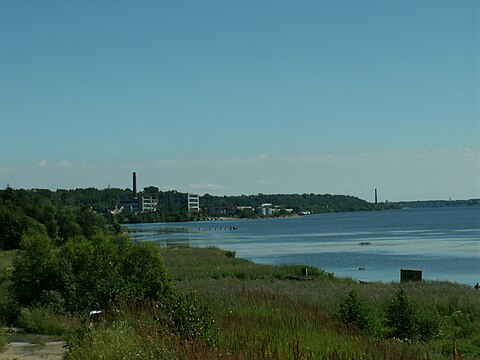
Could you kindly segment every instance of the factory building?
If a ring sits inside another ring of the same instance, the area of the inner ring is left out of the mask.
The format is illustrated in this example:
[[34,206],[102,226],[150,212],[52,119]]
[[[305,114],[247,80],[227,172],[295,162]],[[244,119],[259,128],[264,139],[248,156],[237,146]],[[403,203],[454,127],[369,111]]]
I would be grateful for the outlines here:
[[137,186],[136,172],[134,172],[132,177],[133,181],[132,188],[133,193],[133,197],[122,200],[120,204],[123,212],[143,213],[154,212],[157,210],[158,202],[158,198],[139,196],[138,197]]
[[185,210],[190,213],[199,212],[200,210],[200,202],[198,194],[184,193],[179,192],[174,190],[165,193],[166,205],[166,209],[169,211],[178,211]]

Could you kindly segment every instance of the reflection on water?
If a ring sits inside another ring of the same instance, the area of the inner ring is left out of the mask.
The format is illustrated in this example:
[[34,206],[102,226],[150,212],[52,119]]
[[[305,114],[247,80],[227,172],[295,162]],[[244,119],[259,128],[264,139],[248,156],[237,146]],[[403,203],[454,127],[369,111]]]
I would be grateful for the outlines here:
[[161,224],[145,224],[127,225],[135,241],[154,241],[164,247],[186,246],[201,247],[213,246],[236,251],[237,256],[266,264],[300,263],[320,267],[339,276],[346,276],[365,281],[398,281],[400,268],[413,268],[422,269],[424,279],[443,279],[472,285],[480,280],[480,207],[459,208],[413,209],[396,211],[325,214],[286,219],[267,219]]

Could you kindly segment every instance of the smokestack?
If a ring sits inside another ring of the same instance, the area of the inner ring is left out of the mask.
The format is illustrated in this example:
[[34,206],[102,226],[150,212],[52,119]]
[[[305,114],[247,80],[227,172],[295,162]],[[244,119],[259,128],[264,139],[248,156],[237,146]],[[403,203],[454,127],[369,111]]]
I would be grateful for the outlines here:
[[136,172],[133,172],[133,196],[136,197],[137,197],[137,189],[136,176]]
[[377,194],[377,190],[375,187],[375,204],[377,204],[378,199]]

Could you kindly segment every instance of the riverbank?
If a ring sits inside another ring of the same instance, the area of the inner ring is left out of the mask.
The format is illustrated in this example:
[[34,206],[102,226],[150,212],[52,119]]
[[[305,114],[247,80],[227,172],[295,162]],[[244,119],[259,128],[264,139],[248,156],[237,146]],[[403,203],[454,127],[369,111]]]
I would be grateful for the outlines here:
[[[257,264],[235,257],[235,253],[212,248],[204,249],[183,247],[179,248],[160,249],[169,276],[175,289],[185,294],[194,292],[201,305],[203,317],[211,318],[212,343],[194,338],[186,342],[172,334],[157,315],[158,304],[131,302],[119,307],[114,318],[94,326],[57,317],[56,323],[61,324],[67,321],[74,326],[63,338],[69,342],[68,359],[98,359],[131,358],[133,353],[137,359],[162,359],[344,359],[455,359],[472,360],[480,358],[480,293],[471,287],[446,282],[382,283],[363,284],[348,278],[337,278],[317,268],[300,265],[288,266],[273,266]],[[407,312],[416,328],[409,339],[392,338],[395,323],[388,323],[388,308],[397,300],[400,289],[404,290]],[[366,326],[360,326],[342,317],[342,304],[349,304],[350,308],[366,318]],[[308,280],[293,280],[303,273],[307,267]],[[353,292],[356,302],[347,301]],[[48,322],[48,318],[39,319],[43,323]]]
[[[219,327],[219,347],[226,353],[236,354],[233,358],[264,358],[260,354],[267,350],[271,352],[273,358],[337,359],[383,359],[386,353],[389,359],[411,359],[415,358],[452,359],[453,338],[457,351],[465,359],[480,359],[480,293],[471,287],[446,282],[378,283],[363,284],[347,278],[335,278],[330,274],[316,268],[306,267],[312,278],[307,281],[291,280],[291,275],[301,275],[303,266],[272,266],[256,264],[243,259],[235,259],[231,253],[215,249],[178,248],[174,249],[161,249],[165,264],[176,288],[184,292],[195,291],[208,303]],[[389,339],[389,327],[385,326],[387,309],[399,290],[404,289],[409,302],[416,309],[418,318],[438,319],[438,323],[425,321],[421,327],[434,331],[428,341],[414,340],[402,341]],[[342,322],[339,315],[339,308],[352,290],[358,295],[369,322],[368,328],[361,329]]]
[[[409,209],[393,211],[318,214],[291,219],[272,218],[268,219],[228,220],[224,221],[127,225],[133,241],[155,241],[159,246],[166,247],[190,246],[195,247],[216,247],[236,252],[237,256],[262,264],[296,264],[301,263],[324,269],[341,277],[350,277],[367,282],[381,281],[386,283],[400,280],[400,269],[421,269],[423,279],[436,280],[446,280],[472,286],[478,282],[480,255],[478,251],[480,231],[480,207],[465,207],[459,208]],[[169,231],[178,227],[182,229],[177,233]]]

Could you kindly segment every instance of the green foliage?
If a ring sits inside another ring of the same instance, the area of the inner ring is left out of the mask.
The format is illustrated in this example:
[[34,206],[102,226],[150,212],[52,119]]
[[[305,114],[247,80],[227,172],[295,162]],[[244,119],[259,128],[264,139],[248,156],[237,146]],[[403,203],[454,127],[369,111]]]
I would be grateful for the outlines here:
[[440,319],[438,315],[430,311],[415,306],[409,301],[403,288],[400,288],[393,299],[388,306],[386,313],[386,324],[389,328],[389,335],[400,340],[417,340],[428,341],[437,336],[440,332]]
[[6,331],[3,327],[0,327],[0,351],[2,351],[4,349],[8,342],[8,340],[7,336]]
[[200,301],[198,297],[192,292],[186,295],[174,294],[168,298],[167,302],[163,305],[168,315],[168,322],[171,328],[175,330],[182,340],[203,339],[208,345],[212,346],[216,344],[217,340],[217,329],[212,315],[208,307]]
[[359,298],[357,293],[355,290],[351,290],[344,301],[340,304],[339,308],[339,312],[340,318],[346,323],[358,327],[359,329],[363,329],[368,328],[369,324],[369,316],[365,305],[363,301]]
[[[158,249],[151,243],[134,243],[129,242],[122,245],[122,252],[123,258],[121,261],[122,265],[121,272],[122,276],[126,281],[129,287],[127,292],[127,296],[136,298],[159,299],[169,292],[170,287],[170,283],[164,268],[163,260]],[[125,239],[123,236],[121,239]]]
[[11,279],[12,274],[13,270],[13,260],[16,255],[17,251],[0,251],[0,324],[11,325],[16,319],[18,311],[16,305],[12,300],[10,295]]
[[439,315],[431,311],[424,309],[417,309],[415,320],[416,323],[417,335],[420,341],[428,341],[438,336],[439,336],[441,328],[441,320]]
[[41,232],[45,232],[45,228],[40,223],[21,212],[19,209],[12,207],[8,208],[4,206],[0,206],[0,249],[7,250],[18,249],[22,236],[31,231]]
[[17,325],[32,333],[46,335],[68,336],[78,329],[80,325],[78,320],[72,317],[63,317],[56,314],[49,308],[36,307],[24,308],[21,309]]
[[[218,209],[228,209],[228,215],[233,215],[247,218],[257,216],[251,210],[233,211],[234,207],[239,205],[257,207],[265,203],[270,203],[283,209],[291,208],[294,212],[309,211],[313,213],[317,213],[339,211],[361,211],[378,210],[386,208],[392,208],[396,207],[383,204],[372,204],[358,198],[351,196],[344,195],[316,194],[266,194],[231,196],[215,196],[207,194],[200,198],[203,209],[207,215],[216,215]],[[288,213],[281,210],[280,215]]]
[[400,288],[393,299],[388,306],[386,313],[386,324],[390,329],[390,336],[402,340],[414,339],[417,331],[415,321],[415,309],[409,301],[403,288]]
[[14,270],[12,276],[14,297],[19,304],[26,307],[36,304],[49,307],[57,312],[78,313],[94,309],[102,309],[124,298],[160,298],[169,291],[170,287],[159,252],[152,244],[142,243],[135,243],[123,236],[112,236],[97,234],[91,239],[81,236],[71,238],[58,249],[46,235],[38,234],[25,237],[21,243],[21,249],[14,262]]
[[226,256],[231,258],[235,258],[236,255],[236,251],[226,251],[225,254]]
[[58,230],[58,234],[61,242],[63,242],[70,238],[81,235],[87,238],[92,238],[94,235],[107,232],[105,221],[102,216],[97,214],[89,207],[84,207],[80,209],[69,207],[65,207],[59,211],[57,216]]
[[13,294],[19,303],[26,306],[30,306],[34,301],[38,301],[42,296],[45,291],[54,290],[60,286],[61,280],[58,275],[59,273],[58,259],[54,245],[51,239],[45,234],[38,233],[26,236],[21,240],[19,253],[13,261],[14,269],[12,275],[13,287]]
[[220,279],[229,278],[247,280],[264,279],[284,279],[288,277],[301,275],[301,268],[307,268],[310,276],[317,279],[333,279],[332,275],[320,269],[303,265],[289,265],[273,266],[256,264],[247,260],[238,258],[231,257],[228,252],[214,248],[203,249],[186,247],[184,248],[177,248],[161,249],[168,270],[171,275],[173,280],[194,280],[211,278],[216,279]]
[[[103,321],[98,324],[86,326],[74,336],[70,342],[70,348],[67,354],[67,359],[132,359],[218,359],[215,347],[210,345],[216,341],[216,333],[207,329],[202,323],[203,314],[210,316],[208,312],[202,312],[204,308],[195,296],[184,296],[177,294],[158,303],[150,301],[133,301],[122,302],[116,310],[116,315],[114,321]],[[209,322],[213,324],[212,319],[208,318]]]

